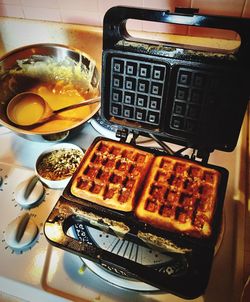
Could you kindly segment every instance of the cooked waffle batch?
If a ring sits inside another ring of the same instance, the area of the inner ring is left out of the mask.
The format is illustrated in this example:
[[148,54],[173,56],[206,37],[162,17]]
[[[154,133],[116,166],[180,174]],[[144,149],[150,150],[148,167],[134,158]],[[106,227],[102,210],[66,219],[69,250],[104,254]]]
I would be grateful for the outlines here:
[[216,170],[204,167],[188,160],[166,156],[155,156],[150,153],[122,143],[105,140],[100,140],[91,148],[84,158],[80,168],[73,178],[71,189],[71,193],[75,196],[115,210],[129,212],[133,211],[138,220],[146,223],[160,229],[183,233],[195,237],[207,237],[211,235],[211,227],[217,198],[217,194],[220,177],[220,173]]
[[93,148],[85,160],[78,174],[74,180],[71,189],[72,194],[76,196],[99,204],[114,209],[128,212],[134,210],[136,197],[150,165],[153,159],[153,155],[147,152],[135,148],[131,146],[119,143],[106,141],[99,141]]
[[139,219],[152,225],[159,228],[186,233],[195,237],[208,236],[211,234],[211,225],[217,197],[217,192],[220,175],[216,170],[206,168],[192,162],[177,158],[173,158],[165,156],[160,156],[155,158],[153,165],[149,172],[146,182],[136,209],[136,214]]

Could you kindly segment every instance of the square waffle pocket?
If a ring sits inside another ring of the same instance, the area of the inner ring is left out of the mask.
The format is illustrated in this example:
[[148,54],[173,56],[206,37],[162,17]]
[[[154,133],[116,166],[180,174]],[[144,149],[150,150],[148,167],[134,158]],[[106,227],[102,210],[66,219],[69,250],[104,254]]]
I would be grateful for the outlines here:
[[216,203],[218,199],[218,189],[220,182],[220,172],[186,159],[169,156],[155,155],[128,144],[108,140],[100,139],[91,146],[71,181],[70,186],[70,193],[77,198],[88,202],[92,205],[98,205],[107,216],[115,212],[124,213],[123,218],[135,227],[148,226],[160,230],[185,235],[194,238],[210,238],[215,215]]

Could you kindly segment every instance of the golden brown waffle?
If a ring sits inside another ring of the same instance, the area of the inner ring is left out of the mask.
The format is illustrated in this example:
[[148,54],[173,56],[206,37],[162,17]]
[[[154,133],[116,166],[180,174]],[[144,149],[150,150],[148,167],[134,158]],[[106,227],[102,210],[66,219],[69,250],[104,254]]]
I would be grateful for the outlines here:
[[122,143],[111,141],[99,140],[92,148],[84,158],[83,164],[72,182],[71,193],[75,196],[98,204],[110,208],[127,212],[133,210],[135,205],[135,201],[142,182],[154,157],[152,154]]
[[146,180],[136,211],[136,216],[142,221],[161,229],[178,232],[190,235],[194,237],[208,237],[211,233],[211,225],[215,208],[215,204],[217,199],[217,189],[220,178],[220,173],[216,170],[207,168],[184,159],[162,156],[155,158],[151,169]]
[[213,218],[217,199],[217,193],[220,180],[220,173],[214,169],[208,168],[185,159],[178,158],[167,156],[155,156],[148,152],[143,151],[127,144],[106,140],[100,140],[89,149],[85,156],[80,168],[73,178],[71,188],[71,193],[75,196],[82,199],[93,202],[102,206],[125,212],[134,211],[136,218],[141,221],[160,229],[177,232],[195,237],[208,237],[211,235]]

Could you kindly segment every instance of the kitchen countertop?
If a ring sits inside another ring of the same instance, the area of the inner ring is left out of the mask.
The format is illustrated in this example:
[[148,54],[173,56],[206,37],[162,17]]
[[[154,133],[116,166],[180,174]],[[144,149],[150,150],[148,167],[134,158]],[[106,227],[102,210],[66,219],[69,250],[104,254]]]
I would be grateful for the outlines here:
[[[213,268],[205,300],[207,302],[228,301],[233,297],[233,302],[236,302],[241,293],[246,276],[250,269],[245,268],[250,252],[249,247],[246,247],[246,253],[244,253],[246,244],[245,237],[247,233],[245,227],[249,213],[249,206],[247,211],[247,203],[248,197],[246,193],[249,185],[247,175],[249,170],[248,161],[249,144],[248,140],[249,130],[249,113],[246,116],[237,147],[231,154],[220,152],[215,152],[211,155],[210,162],[227,167],[232,172],[229,181],[229,187],[227,200],[231,199],[231,204],[226,206],[226,225],[225,234],[220,251],[223,256],[215,257]],[[68,45],[91,54],[96,61],[98,66],[101,67],[102,32],[102,28],[70,24],[63,24],[51,22],[37,21],[0,17],[0,56],[11,50],[28,44],[43,43],[56,43]],[[29,162],[27,159],[27,154],[22,154],[23,146],[28,142],[14,134],[6,134],[5,144],[1,144],[0,161],[19,164],[23,166],[32,168],[31,164],[35,159],[38,153],[38,146],[40,151],[48,146],[40,143],[29,142]],[[234,41],[225,41],[225,47],[233,48],[238,43]],[[222,41],[214,39],[216,46],[221,46]],[[184,37],[174,37],[178,41],[183,41]],[[160,39],[165,38],[158,34],[154,36]],[[173,35],[167,35],[168,39],[174,39]],[[233,173],[236,167],[240,173]],[[215,279],[219,277],[223,279],[218,282]],[[200,40],[205,44],[207,40]],[[230,254],[228,254],[228,247],[230,247]],[[3,297],[0,293],[0,302]],[[196,38],[192,40],[198,43]],[[223,294],[219,291],[226,291]],[[4,129],[0,127],[0,132]],[[81,142],[76,140],[76,144]],[[83,41],[89,41],[85,44]],[[216,299],[221,296],[220,300]],[[5,302],[7,298],[3,298]],[[242,182],[242,179],[247,180]]]

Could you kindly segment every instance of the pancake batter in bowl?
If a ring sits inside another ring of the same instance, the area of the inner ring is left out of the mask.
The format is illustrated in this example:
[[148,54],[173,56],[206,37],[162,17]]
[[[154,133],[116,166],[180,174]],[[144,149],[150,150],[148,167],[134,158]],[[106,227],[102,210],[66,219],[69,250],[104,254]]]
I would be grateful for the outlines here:
[[[4,89],[4,93],[1,101],[3,105],[0,111],[2,112],[4,125],[8,125],[9,121],[6,115],[6,102],[17,94],[24,92],[32,92],[41,96],[48,104],[52,110],[56,110],[76,104],[89,99],[97,97],[100,93],[98,85],[99,79],[98,73],[94,62],[90,61],[84,57],[80,56],[76,52],[76,57],[55,57],[39,55],[33,55],[26,59],[17,60],[15,66],[4,74],[2,85]],[[23,128],[24,133],[47,135],[68,131],[81,125],[97,112],[100,106],[98,103],[93,104],[68,110],[57,114],[46,123],[28,128]],[[29,120],[38,120],[41,115],[41,108],[34,100],[28,99],[25,103],[25,108],[18,108],[22,106],[17,106],[17,118],[21,120],[20,125],[30,125]],[[12,128],[20,133],[20,129],[11,127]]]
[[[54,85],[43,83],[31,89],[30,91],[39,94],[49,105],[53,110],[56,110],[71,105],[76,104],[82,101],[98,96],[98,91],[86,92],[82,95],[79,92],[73,85],[68,85],[64,86],[63,83],[58,82]],[[62,131],[76,126],[82,122],[82,120],[87,119],[91,112],[96,109],[100,105],[96,104],[93,104],[88,106],[76,108],[61,113],[57,115],[50,121],[38,126],[31,131],[38,133],[54,132]]]

